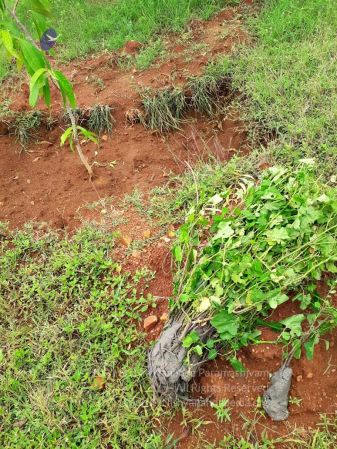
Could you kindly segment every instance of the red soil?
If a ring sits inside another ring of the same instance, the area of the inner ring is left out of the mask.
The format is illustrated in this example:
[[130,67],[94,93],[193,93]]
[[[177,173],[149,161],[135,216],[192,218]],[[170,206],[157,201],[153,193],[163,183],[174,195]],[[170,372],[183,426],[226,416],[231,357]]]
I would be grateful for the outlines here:
[[[140,108],[140,100],[137,91],[141,86],[160,87],[184,82],[187,75],[199,74],[206,63],[216,54],[230,52],[237,43],[247,38],[233,9],[227,9],[213,20],[205,23],[196,21],[190,25],[195,43],[205,43],[209,46],[206,55],[194,54],[190,63],[183,54],[189,45],[177,45],[173,36],[170,46],[172,56],[158,67],[141,72],[123,72],[114,65],[115,55],[106,54],[69,65],[64,70],[74,82],[79,105],[87,107],[99,103],[111,105],[115,110],[116,126],[111,137],[102,140],[98,149],[91,144],[84,146],[86,155],[92,164],[96,160],[95,177],[91,183],[77,157],[66,148],[60,149],[59,140],[62,131],[58,128],[50,132],[41,129],[39,142],[31,145],[28,153],[19,154],[17,144],[11,135],[0,135],[1,156],[0,161],[0,220],[9,222],[11,227],[19,227],[31,220],[48,222],[54,227],[72,230],[79,226],[82,219],[97,218],[97,212],[84,211],[83,206],[110,196],[120,197],[136,188],[146,193],[155,186],[165,183],[169,172],[179,173],[186,169],[186,162],[192,163],[213,155],[224,162],[235,153],[248,150],[243,125],[235,115],[213,122],[201,117],[193,117],[181,130],[164,137],[145,129],[140,125],[128,126],[124,114],[131,108]],[[317,425],[321,413],[334,413],[337,407],[336,385],[337,333],[329,336],[330,350],[326,352],[323,341],[316,349],[314,361],[310,362],[303,358],[293,363],[294,375],[291,397],[302,399],[300,406],[290,405],[291,417],[284,423],[274,423],[258,414],[255,401],[268,384],[268,375],[280,366],[281,349],[274,344],[265,344],[241,350],[239,356],[247,368],[247,374],[239,377],[221,358],[204,366],[203,372],[193,384],[194,398],[209,398],[213,401],[228,398],[232,408],[232,419],[230,424],[217,424],[213,410],[208,406],[187,406],[193,417],[203,416],[209,423],[201,428],[207,441],[219,440],[230,430],[239,435],[243,434],[244,421],[242,415],[252,418],[260,417],[255,429],[258,435],[266,428],[270,436],[288,435],[295,427],[302,429]],[[172,280],[169,244],[163,240],[125,257],[125,242],[118,247],[119,256],[127,260],[125,267],[133,271],[146,265],[157,273],[147,291],[159,298],[157,308],[148,312],[160,316],[167,311],[167,299],[172,293]],[[191,425],[181,425],[182,418],[179,414],[169,426],[169,431],[181,440],[180,449],[198,447],[198,434],[193,434]],[[126,211],[130,223],[119,226],[122,236],[142,240],[149,225],[132,212]],[[28,90],[25,86],[20,94],[11,91],[13,111],[27,109]],[[159,323],[147,336],[153,340],[159,335],[163,323]],[[294,305],[288,303],[278,313],[289,315]],[[271,331],[263,330],[264,338],[272,340],[276,337]],[[99,77],[106,87],[100,91],[94,81]],[[60,102],[55,101],[52,111],[61,111]],[[115,168],[103,166],[113,161],[117,162]],[[134,44],[129,44],[130,50],[137,51]],[[58,98],[56,91],[52,97]]]
[[[0,163],[0,220],[8,221],[12,227],[21,226],[29,220],[48,222],[55,227],[75,228],[79,223],[76,213],[79,206],[113,195],[119,197],[130,192],[136,187],[143,191],[148,191],[155,186],[165,182],[169,172],[178,173],[186,169],[185,161],[191,162],[213,156],[226,161],[233,153],[245,150],[245,134],[240,120],[228,117],[216,122],[209,121],[202,117],[191,117],[182,130],[164,137],[143,128],[140,124],[131,126],[126,123],[125,114],[130,108],[141,108],[138,89],[145,86],[158,87],[170,85],[175,74],[174,84],[183,83],[187,76],[201,73],[203,68],[215,53],[229,53],[234,45],[244,39],[244,34],[234,16],[233,10],[227,10],[212,21],[192,23],[191,27],[195,42],[208,42],[209,48],[206,55],[193,55],[193,62],[188,62],[182,50],[188,50],[188,44],[176,51],[176,43],[169,43],[171,57],[159,66],[142,72],[132,71],[121,71],[115,64],[116,55],[108,54],[93,57],[85,61],[75,62],[63,69],[73,81],[79,107],[87,107],[99,103],[113,106],[116,123],[112,136],[101,142],[98,149],[92,144],[84,145],[84,151],[90,163],[94,163],[95,177],[92,182],[88,181],[87,175],[76,154],[71,153],[68,148],[60,148],[59,143],[62,130],[57,128],[51,132],[41,130],[38,143],[31,144],[28,152],[19,154],[18,146],[13,136],[0,135],[1,158]],[[15,111],[27,110],[29,89],[25,84],[18,94],[15,88],[10,89],[11,109]],[[54,87],[51,92],[54,103],[51,110],[54,116],[62,108],[59,94]],[[95,82],[98,78],[104,81],[104,89],[100,90]],[[227,38],[220,35],[225,26],[231,31]],[[114,161],[116,165],[112,168],[106,165]]]
[[[231,433],[240,438],[243,434],[252,432],[251,437],[251,442],[260,438],[264,432],[270,438],[288,437],[293,430],[299,431],[302,437],[319,423],[321,414],[334,415],[337,410],[337,393],[336,389],[337,361],[337,331],[325,337],[329,344],[329,350],[326,349],[326,341],[321,341],[315,348],[314,358],[311,362],[303,355],[300,360],[293,360],[292,367],[294,371],[290,397],[300,401],[298,405],[294,403],[289,406],[290,416],[286,421],[278,423],[272,421],[261,414],[262,409],[257,407],[258,397],[262,395],[269,382],[269,374],[275,372],[280,366],[282,358],[282,350],[281,346],[269,343],[247,347],[239,352],[238,356],[246,368],[246,372],[242,374],[236,373],[226,361],[221,358],[202,367],[200,376],[192,383],[191,390],[196,400],[194,404],[187,406],[193,417],[201,418],[208,423],[200,428],[204,438],[211,442],[220,441],[227,435]],[[180,449],[196,448],[200,439],[200,435],[193,435],[193,428],[183,423],[182,415],[180,413],[169,425],[169,433],[173,433],[177,439],[181,440]],[[231,422],[222,424],[217,421],[214,410],[208,405],[199,404],[197,399],[208,399],[216,404],[219,400],[228,399],[231,410]],[[299,312],[295,305],[290,302],[280,307],[272,318],[278,320]],[[277,334],[268,329],[262,329],[262,340],[271,341],[277,339]],[[256,425],[249,427],[247,419]],[[285,448],[290,446],[280,445],[276,447]]]

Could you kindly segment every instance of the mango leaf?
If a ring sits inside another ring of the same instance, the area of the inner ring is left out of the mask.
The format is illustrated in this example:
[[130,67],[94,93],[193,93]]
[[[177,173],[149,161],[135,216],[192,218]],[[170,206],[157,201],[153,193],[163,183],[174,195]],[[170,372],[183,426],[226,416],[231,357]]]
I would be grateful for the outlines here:
[[47,70],[46,68],[39,68],[34,74],[31,78],[29,87],[30,89],[29,103],[31,107],[35,106],[37,102],[39,95],[40,89],[44,87],[45,78],[41,78],[46,74]]
[[29,74],[33,76],[35,72],[42,68],[48,68],[50,67],[48,62],[41,51],[34,47],[31,43],[26,41],[20,38],[18,41],[23,55],[24,63],[26,67]]
[[0,38],[9,55],[17,59],[19,59],[19,56],[17,52],[15,51],[14,46],[13,40],[11,35],[9,31],[7,30],[1,30],[0,33]]
[[180,246],[175,246],[173,249],[173,253],[176,261],[179,263],[182,261],[183,256],[182,254],[182,250]]
[[32,10],[45,17],[51,17],[51,9],[50,2],[47,0],[31,0],[31,1],[28,7]]
[[76,102],[74,93],[72,85],[65,75],[61,72],[57,70],[56,70],[51,73],[55,76],[55,77],[59,85],[64,104],[64,106],[67,106],[67,100],[68,100],[71,107],[71,108],[75,109],[76,107]]
[[77,129],[81,132],[83,136],[97,144],[98,144],[97,136],[93,133],[88,130],[87,129],[80,126],[77,126]]
[[72,134],[72,127],[68,127],[64,133],[62,135],[60,141],[61,139],[61,146],[63,146],[68,139],[69,139]]
[[43,87],[43,95],[45,103],[49,108],[51,104],[51,95],[49,81],[47,78],[46,81]]
[[32,15],[32,20],[34,24],[37,34],[39,38],[40,39],[48,27],[48,24],[45,18],[39,14],[33,11],[32,10],[31,17]]

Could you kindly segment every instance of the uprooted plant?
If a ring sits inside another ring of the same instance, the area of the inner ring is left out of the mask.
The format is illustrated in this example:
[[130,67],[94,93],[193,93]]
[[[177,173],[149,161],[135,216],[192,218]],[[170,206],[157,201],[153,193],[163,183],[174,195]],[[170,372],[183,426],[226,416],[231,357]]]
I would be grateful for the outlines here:
[[[17,10],[20,0],[16,0],[13,6],[11,2],[4,0],[0,0],[0,15],[1,19],[0,26],[0,45],[4,48],[9,61],[15,60],[17,65],[18,69],[25,68],[30,78],[29,86],[30,90],[29,103],[31,107],[35,107],[40,97],[42,97],[49,108],[51,104],[51,98],[50,81],[54,84],[60,92],[66,109],[71,122],[71,127],[65,133],[72,133],[72,138],[79,156],[82,162],[86,168],[90,177],[94,174],[82,150],[78,134],[79,130],[72,109],[76,109],[76,101],[72,85],[65,75],[58,70],[53,69],[46,55],[39,47],[36,43],[34,37],[17,15]],[[43,31],[47,29],[47,19],[51,17],[51,9],[49,0],[29,0],[26,5],[27,10],[27,14],[30,18],[39,39],[43,38]],[[93,140],[94,135],[90,134]]]
[[[300,357],[303,345],[308,357],[312,359],[314,348],[320,336],[337,325],[337,311],[330,303],[326,304],[317,291],[317,283],[325,272],[334,277],[337,271],[337,189],[321,184],[314,175],[311,168],[304,164],[295,173],[279,166],[266,170],[258,184],[252,176],[242,177],[237,186],[220,191],[191,210],[179,231],[173,254],[177,267],[175,286],[175,300],[171,302],[171,319],[149,356],[149,370],[154,387],[158,393],[165,393],[173,398],[186,395],[189,380],[196,374],[201,362],[216,358],[220,349],[236,371],[243,371],[244,367],[237,356],[238,351],[245,346],[260,341],[261,333],[258,327],[269,325],[280,332],[279,342],[287,345],[294,356]],[[277,323],[270,323],[269,318],[273,311],[287,301],[295,301],[303,312],[289,317]],[[313,326],[314,331],[311,335],[304,334],[307,326]]]

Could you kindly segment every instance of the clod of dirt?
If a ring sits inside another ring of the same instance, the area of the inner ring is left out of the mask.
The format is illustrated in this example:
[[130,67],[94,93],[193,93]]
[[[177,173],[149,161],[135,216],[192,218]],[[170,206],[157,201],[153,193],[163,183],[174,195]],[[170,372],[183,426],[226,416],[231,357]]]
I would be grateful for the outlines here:
[[126,43],[123,48],[122,53],[128,54],[133,56],[137,54],[141,49],[142,48],[142,44],[140,42],[134,41],[131,40]]
[[[192,330],[190,324],[183,323],[183,319],[171,318],[164,328],[158,340],[153,348],[149,351],[148,358],[148,370],[154,392],[159,397],[163,397],[165,400],[172,401],[179,399],[187,400],[189,382],[196,376],[201,365],[206,361],[205,356],[199,356],[194,353],[189,357],[189,362],[187,365],[186,360],[188,349],[183,347],[182,342],[185,335]],[[205,340],[214,333],[214,329],[209,325],[192,329],[199,334],[201,341]]]
[[271,384],[265,392],[263,396],[263,407],[267,414],[271,418],[275,421],[281,421],[286,420],[289,416],[288,406],[289,398],[289,393],[291,385],[293,370],[285,365],[283,365],[280,369],[273,374],[271,378]]
[[150,330],[156,325],[158,321],[158,317],[156,315],[152,315],[150,316],[149,316],[144,319],[143,326],[145,331],[149,331]]

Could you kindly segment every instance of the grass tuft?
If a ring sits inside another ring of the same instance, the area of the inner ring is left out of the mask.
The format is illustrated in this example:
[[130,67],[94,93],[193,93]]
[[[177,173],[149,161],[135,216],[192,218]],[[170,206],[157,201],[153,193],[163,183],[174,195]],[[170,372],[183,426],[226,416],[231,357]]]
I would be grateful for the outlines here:
[[169,87],[171,88],[163,89],[155,93],[151,89],[147,89],[142,92],[141,95],[142,104],[145,110],[144,125],[151,129],[155,129],[162,133],[168,132],[168,131],[180,129],[183,119],[183,115],[187,107],[185,95],[181,89]]
[[24,152],[32,139],[36,138],[37,133],[37,129],[41,126],[42,118],[43,114],[39,111],[35,111],[31,112],[25,112],[18,114],[16,118],[11,127],[12,132],[15,136],[17,141],[21,146],[21,147]]
[[88,122],[87,120],[89,130],[99,135],[106,133],[111,135],[115,121],[112,115],[112,108],[107,105],[95,105],[89,109],[88,114]]

